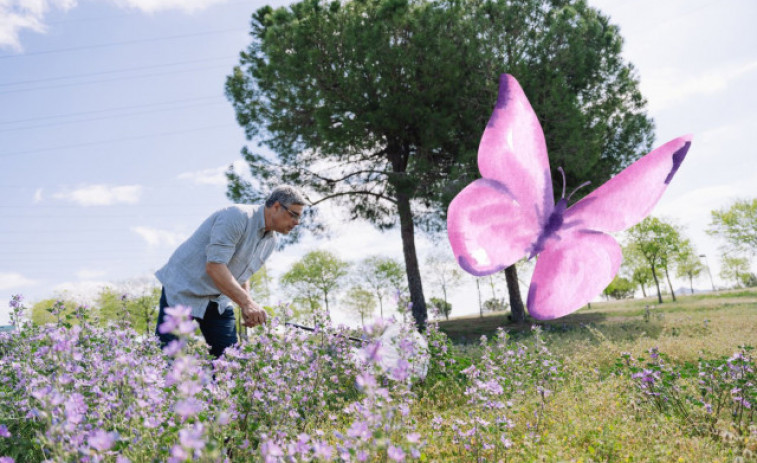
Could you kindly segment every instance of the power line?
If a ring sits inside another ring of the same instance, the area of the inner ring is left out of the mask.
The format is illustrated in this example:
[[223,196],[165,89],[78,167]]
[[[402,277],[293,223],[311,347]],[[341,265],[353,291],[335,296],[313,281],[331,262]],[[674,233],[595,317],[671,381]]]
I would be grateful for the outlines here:
[[[113,19],[119,19],[137,14],[138,15],[141,13],[137,12],[129,11],[123,13],[91,17],[77,18],[70,18],[47,22],[48,25],[63,24],[85,22],[101,21]],[[245,4],[249,5],[249,0],[242,0],[244,1],[232,2],[225,2],[217,5],[213,5],[214,8],[221,8]]]
[[0,158],[10,157],[14,156],[30,154],[36,154],[46,152],[66,150],[76,148],[95,146],[109,144],[126,141],[132,141],[144,139],[155,138],[180,134],[211,130],[222,128],[230,128],[231,126],[227,124],[223,124],[176,131],[155,133],[138,136],[126,137],[101,141],[76,144],[30,150],[21,151],[6,153],[0,153]]
[[212,69],[228,68],[228,65],[217,65],[213,66],[206,66],[202,67],[154,73],[131,76],[122,76],[105,79],[99,79],[65,84],[34,87],[19,89],[0,91],[0,95],[12,94],[51,89],[67,88],[85,85],[96,84],[110,82],[115,82],[128,79],[135,79],[171,75],[196,71],[202,71]]
[[127,45],[143,43],[149,43],[167,40],[173,40],[186,38],[197,37],[235,32],[241,32],[240,28],[236,28],[208,31],[186,34],[182,34],[170,36],[157,37],[148,39],[137,39],[133,40],[100,44],[40,51],[16,55],[12,55],[0,56],[0,60],[35,56],[86,50],[106,48]]
[[0,87],[7,86],[24,85],[62,80],[113,74],[168,67],[214,61],[230,61],[236,57],[227,57],[219,58],[210,58],[168,63],[156,65],[135,67],[81,74],[77,74],[39,79],[10,82],[0,82]]
[[179,106],[171,108],[155,109],[151,110],[139,111],[128,113],[86,118],[82,119],[65,121],[53,122],[45,124],[5,128],[0,128],[0,133],[5,132],[12,132],[65,125],[104,120],[135,116],[140,115],[151,114],[175,111],[181,109],[186,109],[200,107],[204,107],[225,104],[225,102],[219,101],[214,102],[202,103]]
[[107,112],[146,108],[181,103],[217,99],[223,95],[212,96],[189,98],[139,105],[135,105],[116,107],[97,110],[79,112],[36,117],[32,118],[12,120],[0,121],[0,125],[7,124],[12,124],[37,121],[42,120],[62,118],[107,113]]

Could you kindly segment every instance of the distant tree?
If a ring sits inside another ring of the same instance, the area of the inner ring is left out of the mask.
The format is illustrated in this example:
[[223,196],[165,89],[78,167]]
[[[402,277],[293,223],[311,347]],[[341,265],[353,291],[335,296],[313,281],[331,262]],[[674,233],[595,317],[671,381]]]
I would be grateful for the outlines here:
[[270,305],[271,291],[271,286],[273,279],[269,274],[267,270],[267,266],[263,265],[249,278],[250,292],[252,299],[262,305]]
[[391,258],[377,256],[373,256],[365,259],[359,263],[355,275],[355,279],[359,284],[363,284],[372,291],[375,295],[379,303],[380,315],[383,319],[383,300],[387,293],[395,294],[399,291],[403,291],[406,286],[405,282],[406,278],[404,270],[401,263]]
[[127,322],[135,331],[143,333],[147,336],[154,332],[161,292],[161,288],[153,285],[146,285],[139,281],[124,282],[120,287],[105,286],[99,293],[95,303],[96,309],[99,316],[98,321],[102,327],[110,323],[118,323]]
[[722,238],[727,242],[726,247],[731,253],[738,252],[746,253],[752,256],[757,255],[757,198],[750,200],[737,200],[729,207],[717,210],[711,212],[712,220],[707,231],[710,235],[718,236]]
[[739,257],[724,255],[722,256],[720,276],[727,281],[733,281],[737,287],[746,285],[750,278],[750,261],[745,257]]
[[[32,323],[39,326],[49,323],[60,323],[73,316],[77,311],[84,310],[89,310],[83,308],[81,304],[69,299],[48,298],[37,302],[32,305],[30,314]],[[74,318],[73,324],[78,324]]]
[[452,305],[448,302],[440,298],[432,297],[429,302],[429,305],[437,309],[440,314],[444,315],[447,320],[449,320],[449,316],[452,309]]
[[623,262],[621,268],[621,272],[630,280],[636,284],[636,286],[641,288],[643,297],[647,298],[646,286],[654,282],[651,269],[643,254],[641,254],[637,247],[631,243],[623,248]]
[[614,299],[625,299],[633,296],[636,286],[631,280],[618,275],[616,275],[612,282],[603,290],[603,294]]
[[452,256],[438,251],[429,254],[425,261],[425,270],[427,273],[427,278],[433,286],[441,290],[444,302],[448,302],[448,292],[460,286],[463,281],[463,272]]
[[693,284],[693,279],[699,276],[705,268],[700,259],[698,254],[689,239],[685,239],[681,244],[679,251],[675,259],[677,276],[682,277],[688,277],[690,284],[690,289],[692,295],[694,293]]
[[321,250],[316,250],[308,253],[296,262],[292,266],[281,278],[281,284],[299,297],[303,297],[309,302],[311,309],[315,310],[317,306],[313,303],[315,294],[319,294],[325,305],[326,316],[330,319],[330,301],[329,296],[340,289],[344,282],[344,277],[347,273],[348,264],[330,252]]
[[668,281],[673,301],[675,297],[667,270],[669,265],[677,253],[681,240],[680,234],[677,228],[673,225],[655,217],[648,217],[628,230],[628,236],[630,241],[650,267],[657,290],[659,304],[663,302],[659,282],[658,272],[662,270],[668,277]]
[[347,292],[342,301],[342,304],[348,312],[359,316],[362,326],[365,327],[365,322],[366,318],[370,318],[375,314],[376,302],[375,294],[371,291],[359,286],[352,286]]

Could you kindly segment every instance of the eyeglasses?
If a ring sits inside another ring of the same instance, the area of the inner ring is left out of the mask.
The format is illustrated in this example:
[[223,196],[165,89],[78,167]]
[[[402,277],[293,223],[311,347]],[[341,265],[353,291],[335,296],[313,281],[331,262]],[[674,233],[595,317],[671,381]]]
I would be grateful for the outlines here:
[[280,206],[289,213],[292,218],[298,221],[302,220],[301,219],[301,215],[295,212],[294,212],[287,207],[280,203],[279,204]]

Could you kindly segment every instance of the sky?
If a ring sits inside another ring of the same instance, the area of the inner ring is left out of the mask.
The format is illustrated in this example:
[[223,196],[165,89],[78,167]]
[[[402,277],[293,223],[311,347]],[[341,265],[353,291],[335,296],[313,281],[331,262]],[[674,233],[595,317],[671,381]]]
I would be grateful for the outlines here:
[[[87,300],[104,285],[150,280],[178,245],[213,211],[227,205],[224,171],[231,164],[240,172],[247,170],[238,153],[247,142],[222,91],[225,79],[249,42],[249,16],[262,5],[282,6],[288,2],[201,0],[1,0],[0,5],[0,325],[8,322],[7,302],[13,294],[23,294],[28,305],[44,298],[65,296]],[[752,23],[757,16],[757,3],[747,0],[592,0],[588,2],[610,16],[625,38],[624,57],[635,65],[656,129],[656,145],[690,132],[695,137],[683,166],[652,214],[669,219],[682,226],[710,267],[715,286],[726,285],[719,277],[721,242],[705,233],[712,210],[726,207],[736,199],[757,197],[757,156],[748,138],[757,131],[757,40]],[[328,239],[309,238],[270,257],[269,272],[278,277],[306,252],[324,248],[351,262],[376,254],[403,260],[399,230],[380,233],[367,223],[340,221],[333,211],[334,234]],[[477,313],[480,307],[472,276],[450,295],[454,315]],[[419,234],[416,242],[421,263],[431,252],[450,251],[446,241],[433,243]],[[712,285],[706,272],[694,282],[696,288],[707,289]],[[442,294],[426,280],[423,287],[427,298]],[[338,309],[334,319],[355,323]],[[285,295],[277,290],[272,298],[285,300]],[[506,295],[500,282],[497,297]],[[679,278],[674,287],[687,285]]]

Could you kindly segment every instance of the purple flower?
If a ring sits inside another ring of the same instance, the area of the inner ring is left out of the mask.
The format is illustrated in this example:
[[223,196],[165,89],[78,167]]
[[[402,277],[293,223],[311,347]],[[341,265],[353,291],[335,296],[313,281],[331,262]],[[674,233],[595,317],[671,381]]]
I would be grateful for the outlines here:
[[357,421],[352,424],[351,428],[347,432],[347,436],[354,438],[360,438],[365,439],[369,438],[371,434],[367,424],[362,421]]
[[202,410],[202,404],[196,399],[191,398],[177,402],[174,409],[177,414],[183,418],[185,418],[196,415],[198,413]]
[[205,444],[203,433],[203,425],[199,423],[189,429],[183,429],[179,431],[179,439],[183,447],[198,450],[204,448]]
[[383,352],[383,347],[381,341],[378,340],[361,349],[359,353],[359,356],[362,361],[366,363],[377,363],[381,360]]
[[15,463],[14,459],[12,457],[4,456],[2,457],[0,457],[0,463]]
[[11,437],[11,435],[6,425],[2,424],[0,424],[0,437],[9,438]]
[[319,441],[314,443],[313,450],[315,458],[320,458],[327,461],[330,461],[332,456],[333,450],[331,446],[324,441]]
[[113,447],[118,437],[117,433],[113,432],[107,432],[101,429],[98,429],[89,437],[88,442],[89,446],[99,451],[106,451]]
[[407,441],[411,443],[416,444],[420,442],[421,436],[419,433],[411,433],[406,436]]
[[402,462],[405,458],[405,454],[403,450],[399,447],[394,446],[390,444],[387,451],[387,456],[391,459],[398,462]]
[[88,408],[82,395],[78,393],[73,393],[66,401],[64,406],[65,408],[65,414],[67,423],[73,425],[81,423]]
[[365,372],[357,376],[356,381],[358,388],[362,390],[368,388],[374,388],[377,384],[376,380],[374,376],[368,372]]
[[278,457],[284,456],[284,452],[275,442],[271,440],[266,440],[261,446],[261,453],[264,458],[265,462],[272,462],[276,461]]

